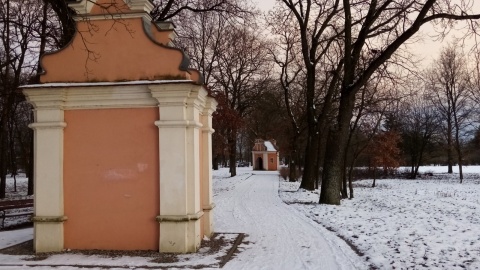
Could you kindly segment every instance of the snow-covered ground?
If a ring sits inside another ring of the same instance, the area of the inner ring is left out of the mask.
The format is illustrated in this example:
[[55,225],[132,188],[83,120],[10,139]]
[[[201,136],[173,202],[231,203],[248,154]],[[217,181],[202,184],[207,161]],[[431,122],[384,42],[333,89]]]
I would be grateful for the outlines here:
[[366,269],[366,264],[341,240],[322,226],[299,213],[292,207],[282,202],[278,195],[279,179],[278,172],[254,172],[249,168],[238,168],[238,176],[232,178],[228,177],[228,170],[221,170],[215,173],[214,180],[214,200],[218,207],[215,212],[216,231],[227,232],[243,232],[249,235],[246,238],[247,244],[241,246],[241,253],[235,258],[225,265],[226,269],[330,269]]
[[[5,200],[9,200],[16,199],[14,200],[26,199],[30,199],[34,196],[27,196],[28,186],[28,180],[25,176],[25,174],[20,174],[14,178],[7,174],[6,183],[6,199],[0,199],[0,201]],[[30,221],[30,215],[23,215],[25,216],[10,217],[5,219],[4,224],[5,228],[7,228],[19,224],[23,224]],[[7,210],[7,213],[17,213],[15,214],[24,213],[30,213],[33,211],[33,207],[29,207],[31,208],[27,208]],[[16,186],[16,192],[15,189],[15,184]],[[1,241],[0,244],[1,247]]]
[[480,176],[474,172],[480,172],[480,168],[473,166],[467,167],[463,185],[459,183],[458,174],[446,175],[446,167],[433,166],[422,168],[422,172],[434,172],[433,176],[425,176],[417,180],[377,180],[377,186],[372,189],[372,179],[354,182],[355,199],[351,200],[343,200],[340,206],[318,205],[319,191],[313,192],[298,190],[298,183],[281,182],[281,198],[304,215],[328,228],[353,245],[363,257],[373,268],[382,269],[480,269]]
[[[464,183],[459,185],[458,174],[448,175],[445,167],[432,166],[421,168],[422,173],[433,172],[434,176],[423,175],[421,180],[377,180],[377,188],[371,188],[371,180],[355,181],[355,199],[344,200],[340,206],[318,205],[318,193],[298,190],[299,183],[284,182],[275,172],[255,172],[248,168],[237,168],[238,176],[229,178],[228,169],[224,168],[214,172],[214,200],[217,206],[214,210],[215,230],[219,232],[246,233],[246,237],[237,254],[225,265],[225,269],[457,269],[480,269],[480,167],[466,167]],[[156,267],[148,259],[136,257],[120,257],[110,258],[72,254],[53,255],[46,260],[32,263],[47,264],[87,264],[93,269],[101,269],[101,265],[117,266],[121,268],[142,269],[142,265]],[[19,242],[31,237],[31,228],[22,231],[0,232],[0,244]],[[20,256],[0,255],[0,269],[24,269],[20,266],[1,266],[7,259],[15,263],[33,264]],[[194,265],[203,259],[201,255],[188,258],[188,263]],[[62,266],[55,269],[78,269],[71,266]],[[51,269],[40,266],[34,269]]]
[[33,237],[33,229],[31,228],[24,228],[26,229],[22,229],[11,231],[0,231],[0,249],[1,249],[15,245],[32,239]]

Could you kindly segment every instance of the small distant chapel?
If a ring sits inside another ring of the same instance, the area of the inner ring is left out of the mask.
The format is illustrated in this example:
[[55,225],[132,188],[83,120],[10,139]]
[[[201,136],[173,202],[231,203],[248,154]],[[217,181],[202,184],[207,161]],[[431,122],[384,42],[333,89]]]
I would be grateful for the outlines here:
[[252,152],[253,170],[263,170],[274,171],[279,170],[279,153],[278,148],[276,145],[276,140],[268,140],[256,139]]

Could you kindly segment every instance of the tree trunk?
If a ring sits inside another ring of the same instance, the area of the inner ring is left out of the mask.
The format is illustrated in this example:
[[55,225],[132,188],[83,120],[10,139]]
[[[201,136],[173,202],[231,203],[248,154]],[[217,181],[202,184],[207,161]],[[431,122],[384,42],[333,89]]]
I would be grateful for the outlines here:
[[289,163],[289,182],[296,182],[297,180],[298,175],[297,172],[297,165],[294,157],[296,153],[296,150],[293,150],[291,153]]
[[457,116],[455,111],[455,113],[455,138],[455,143],[456,147],[455,148],[457,153],[458,159],[459,174],[460,178],[460,183],[463,183],[463,155],[461,147],[460,138],[460,125],[459,127]]
[[373,169],[373,180],[372,187],[373,189],[376,185],[376,164]]
[[289,181],[292,182],[296,182],[298,178],[298,172],[297,167],[298,169],[299,163],[297,157],[297,145],[298,135],[297,133],[291,137],[291,143],[292,151],[290,152],[289,169]]
[[414,174],[414,178],[411,179],[416,179],[416,177],[418,174],[419,168],[423,162],[423,153],[425,149],[426,145],[427,144],[423,143],[420,149],[420,152],[417,160],[416,161]]
[[[302,180],[300,187],[307,190],[315,190],[317,179],[314,177],[318,174],[314,171],[319,169],[317,168],[318,146],[318,135],[314,134],[309,134],[309,135],[305,152],[305,159],[303,175]],[[315,133],[317,132],[312,132]]]
[[[29,140],[30,147],[29,158],[29,162],[27,162],[26,175],[28,179],[28,186],[27,195],[33,195],[34,193],[34,134],[33,130],[30,130],[30,142]],[[32,122],[33,120],[33,114],[32,112],[31,116]]]
[[6,135],[5,126],[4,122],[7,121],[4,119],[1,127],[0,142],[0,199],[2,199],[6,198],[6,167],[7,163],[6,159],[7,155],[6,156],[7,151],[6,146]]
[[412,179],[416,179],[417,173],[416,169],[415,171],[416,166],[414,164],[412,159],[411,169],[410,176],[409,178]]
[[325,160],[323,168],[322,186],[319,203],[339,205],[340,203],[340,197],[344,152],[345,154],[345,148],[348,137],[354,104],[355,94],[343,94],[340,100],[338,120],[337,121],[337,125],[329,134],[325,154]]
[[451,174],[453,173],[453,154],[452,147],[453,149],[452,130],[452,125],[451,120],[449,115],[449,119],[447,119],[447,157],[448,169],[448,173]]
[[232,131],[232,137],[228,139],[229,151],[229,169],[231,177],[237,176],[236,175],[236,132]]
[[459,158],[459,165],[458,163],[459,168],[460,182],[461,183],[463,183],[463,167],[462,162]]
[[349,190],[350,194],[349,198],[352,199],[354,198],[353,181],[352,177],[353,171],[353,164],[349,169],[349,180],[348,178],[349,186]]
[[335,131],[330,133],[330,134],[326,150],[325,160],[322,179],[322,185],[320,199],[319,203],[340,205],[340,187],[342,163],[341,151],[341,144],[337,142],[336,138],[342,136],[340,135],[341,131],[337,130]]
[[307,112],[307,142],[305,151],[304,168],[302,179],[300,187],[307,190],[314,190],[316,181],[315,176],[316,175],[315,170],[318,170],[317,165],[318,151],[318,143],[317,124],[315,108],[314,102],[315,92],[315,66],[307,67],[307,81],[306,90]]
[[214,170],[218,170],[218,155],[216,155],[213,157],[212,164],[212,169]]
[[416,179],[416,178],[418,174],[419,167],[418,163],[416,167],[415,165],[415,168],[414,173],[412,179]]
[[347,157],[349,145],[347,145],[344,155],[343,161],[342,178],[342,186],[341,191],[342,199],[344,199],[348,198],[347,185],[347,172],[346,174],[347,166],[347,161],[348,163]]

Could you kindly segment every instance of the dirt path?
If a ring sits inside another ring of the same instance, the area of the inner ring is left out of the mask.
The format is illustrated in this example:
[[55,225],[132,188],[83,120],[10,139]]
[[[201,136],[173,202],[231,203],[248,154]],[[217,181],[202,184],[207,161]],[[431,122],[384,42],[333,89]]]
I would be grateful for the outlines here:
[[269,173],[265,174],[247,175],[241,176],[236,179],[223,179],[218,181],[231,181],[232,187],[216,194],[215,199],[217,206],[215,210],[215,222],[217,231],[228,232],[242,232],[249,235],[246,239],[250,244],[241,246],[243,250],[238,256],[225,265],[224,269],[326,269],[330,270],[339,269],[365,269],[361,259],[329,232],[319,225],[295,211],[287,205],[282,202],[278,195],[278,174]]

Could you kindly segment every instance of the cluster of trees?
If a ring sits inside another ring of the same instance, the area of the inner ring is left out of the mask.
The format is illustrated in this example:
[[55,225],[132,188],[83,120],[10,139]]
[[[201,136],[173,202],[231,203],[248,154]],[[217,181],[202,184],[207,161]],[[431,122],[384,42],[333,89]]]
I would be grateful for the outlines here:
[[54,46],[58,31],[58,23],[52,13],[47,7],[33,0],[20,1],[16,0],[8,0],[0,2],[0,198],[5,198],[6,186],[6,175],[9,174],[15,177],[19,171],[24,171],[29,179],[28,194],[33,194],[33,168],[32,159],[33,133],[28,127],[32,117],[32,111],[21,92],[18,91],[18,87],[34,79],[39,68],[38,64],[39,54],[50,48],[59,46]]
[[[471,68],[459,51],[449,48],[444,51],[431,69],[419,75],[405,50],[406,45],[425,24],[435,24],[440,31],[448,31],[456,21],[468,20],[470,29],[467,34],[474,34],[480,14],[475,14],[472,1],[427,0],[423,1],[409,0],[400,1],[384,0],[361,1],[343,0],[278,0],[273,10],[263,17],[250,1],[230,0],[154,0],[152,16],[155,20],[172,20],[177,27],[177,46],[183,48],[191,58],[192,65],[204,74],[206,85],[219,104],[214,120],[214,167],[220,162],[236,164],[237,158],[248,159],[254,138],[276,138],[290,168],[290,179],[294,180],[301,176],[301,187],[310,190],[322,185],[320,203],[339,204],[342,197],[353,196],[351,181],[353,168],[366,160],[373,167],[384,167],[387,171],[398,164],[402,153],[408,155],[414,177],[419,165],[434,152],[430,150],[433,143],[446,142],[445,150],[448,164],[464,164],[468,138],[479,138],[467,134],[475,131],[472,119],[480,96],[476,90],[480,84],[480,65]],[[0,66],[2,74],[13,74],[11,65],[21,66],[21,78],[33,78],[37,70],[39,53],[60,47],[70,40],[75,30],[72,11],[63,0],[35,1],[27,5],[39,7],[33,14],[34,22],[28,35],[26,58],[31,65],[18,62],[20,58],[14,55],[22,51],[11,46],[21,46],[21,41],[11,39],[26,33],[28,23],[20,23],[8,12],[29,2],[12,0],[3,2],[2,15],[3,37],[14,45],[3,45]],[[11,105],[7,110],[2,106],[0,125],[0,150],[12,144],[8,119],[18,115]],[[17,94],[19,104],[24,104],[16,89],[18,84],[9,86],[2,81],[2,88]],[[6,151],[0,151],[0,176],[3,162],[7,163]],[[231,176],[236,175],[236,166],[230,166]],[[2,95],[2,102],[12,99]],[[412,85],[413,79],[422,81]]]

